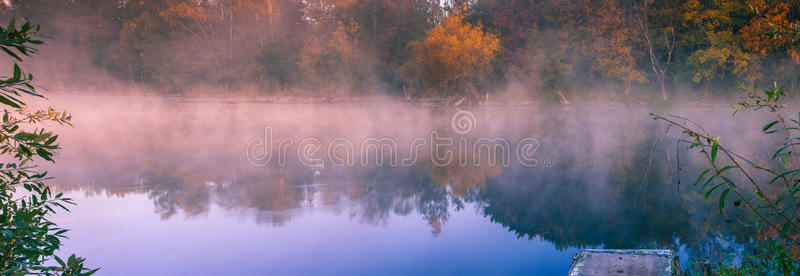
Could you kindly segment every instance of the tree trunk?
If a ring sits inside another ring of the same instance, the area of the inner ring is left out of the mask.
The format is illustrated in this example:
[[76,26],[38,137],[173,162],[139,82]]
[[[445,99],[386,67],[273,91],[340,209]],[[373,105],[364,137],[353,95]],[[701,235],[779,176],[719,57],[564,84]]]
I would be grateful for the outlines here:
[[559,101],[564,105],[569,105],[570,103],[564,95],[562,90],[560,90],[558,91]]
[[480,96],[476,88],[470,83],[469,82],[466,86],[465,84],[466,95],[469,100],[471,106],[473,105],[477,105],[480,101]]
[[631,85],[631,81],[625,81],[624,86],[625,86],[624,95],[628,95],[630,93]]

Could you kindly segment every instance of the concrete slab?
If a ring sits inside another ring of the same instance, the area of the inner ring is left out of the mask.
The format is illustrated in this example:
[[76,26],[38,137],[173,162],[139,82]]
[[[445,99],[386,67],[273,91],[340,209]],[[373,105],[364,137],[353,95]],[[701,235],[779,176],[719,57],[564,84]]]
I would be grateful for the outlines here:
[[650,249],[640,250],[589,249],[584,249],[575,255],[568,276],[616,275],[650,275],[671,276],[680,275],[680,267],[678,259],[671,250],[654,250]]

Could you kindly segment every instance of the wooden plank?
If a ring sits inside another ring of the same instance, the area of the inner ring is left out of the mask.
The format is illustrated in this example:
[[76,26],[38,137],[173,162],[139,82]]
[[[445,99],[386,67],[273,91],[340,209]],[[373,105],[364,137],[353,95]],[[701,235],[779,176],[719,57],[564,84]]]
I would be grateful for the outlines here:
[[636,250],[592,249],[584,249],[575,255],[568,276],[616,275],[650,275],[673,276],[680,274],[680,265],[678,259],[671,250],[644,249]]

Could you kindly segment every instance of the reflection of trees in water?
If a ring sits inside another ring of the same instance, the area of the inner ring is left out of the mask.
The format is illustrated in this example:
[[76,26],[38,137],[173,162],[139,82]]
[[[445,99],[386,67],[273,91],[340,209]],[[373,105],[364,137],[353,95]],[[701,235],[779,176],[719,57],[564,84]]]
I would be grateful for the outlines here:
[[[437,167],[423,163],[411,168],[330,168],[317,175],[310,169],[297,165],[284,168],[252,168],[238,171],[233,168],[216,168],[193,165],[189,169],[178,162],[149,167],[142,189],[124,190],[120,194],[145,191],[153,201],[157,213],[166,219],[177,213],[192,216],[207,213],[213,204],[238,215],[254,218],[256,222],[277,226],[282,225],[306,208],[323,208],[328,211],[343,212],[364,223],[379,225],[388,223],[392,216],[403,216],[415,213],[428,222],[434,235],[441,233],[451,214],[469,204],[476,206],[493,222],[501,224],[521,238],[540,237],[553,243],[560,248],[571,246],[599,246],[629,248],[646,246],[673,247],[677,238],[683,243],[700,242],[709,236],[710,229],[719,229],[719,220],[713,210],[707,210],[694,189],[683,189],[679,197],[668,170],[670,165],[666,158],[666,143],[653,143],[661,133],[659,129],[649,129],[627,134],[609,155],[607,167],[593,169],[594,161],[579,154],[559,154],[559,164],[553,168],[493,167],[462,167],[456,163],[448,167]],[[566,135],[554,135],[564,140]],[[701,215],[690,215],[690,210]]]
[[[669,155],[674,153],[674,145],[663,141],[663,129],[655,126],[634,129],[619,136],[610,147],[611,151],[603,155],[608,164],[599,168],[597,160],[588,159],[579,151],[558,151],[575,155],[560,154],[558,166],[544,170],[513,169],[490,181],[477,199],[484,204],[483,213],[493,221],[501,224],[521,238],[540,238],[550,241],[559,248],[574,246],[581,247],[632,248],[676,248],[682,243],[688,250],[700,254],[709,254],[709,238],[715,236],[717,231],[734,233],[741,239],[743,234],[735,231],[698,193],[698,189],[686,184],[680,191],[672,179],[675,168]],[[565,142],[569,143],[569,135],[559,135]]]
[[[442,233],[450,215],[468,205],[477,207],[488,219],[503,226],[521,238],[541,237],[561,248],[572,246],[600,246],[623,248],[648,247],[674,247],[677,239],[684,244],[697,243],[697,252],[704,251],[702,245],[715,230],[729,231],[730,227],[690,184],[693,180],[685,180],[679,192],[673,180],[675,144],[662,136],[663,128],[656,124],[641,124],[648,118],[624,119],[603,126],[604,118],[593,118],[582,113],[563,112],[543,118],[496,119],[509,125],[495,131],[512,140],[528,136],[536,137],[542,144],[540,157],[551,155],[557,160],[556,166],[551,168],[540,166],[536,168],[489,166],[460,166],[457,161],[443,167],[431,165],[430,156],[422,154],[414,167],[386,168],[365,167],[347,168],[326,168],[318,174],[290,159],[287,167],[254,168],[237,159],[241,150],[223,149],[206,153],[199,159],[179,158],[191,154],[164,154],[164,147],[131,154],[127,160],[112,163],[96,157],[74,162],[101,170],[70,178],[68,173],[59,177],[62,190],[83,189],[88,193],[124,196],[128,194],[147,194],[153,201],[157,213],[165,219],[181,213],[187,216],[201,215],[217,207],[234,214],[255,219],[257,223],[279,226],[313,208],[347,215],[363,223],[379,225],[388,223],[393,216],[418,215],[430,225],[433,236]],[[62,180],[93,179],[69,186]],[[448,137],[449,123],[437,131]],[[430,149],[422,147],[421,153],[430,153]],[[685,177],[697,174],[686,170]]]
[[676,199],[674,187],[663,179],[664,162],[663,151],[657,151],[661,156],[650,159],[648,155],[639,153],[650,152],[651,140],[643,133],[629,133],[620,143],[626,146],[619,147],[608,156],[609,170],[601,172],[587,168],[591,165],[579,155],[569,156],[561,155],[558,167],[542,171],[518,170],[493,180],[482,195],[482,200],[490,203],[484,211],[491,219],[504,225],[521,237],[533,238],[538,235],[562,248],[568,246],[603,246],[617,248],[635,248],[648,241],[659,241],[661,246],[667,246],[677,238],[684,240],[689,236],[689,215],[680,207],[683,203]]

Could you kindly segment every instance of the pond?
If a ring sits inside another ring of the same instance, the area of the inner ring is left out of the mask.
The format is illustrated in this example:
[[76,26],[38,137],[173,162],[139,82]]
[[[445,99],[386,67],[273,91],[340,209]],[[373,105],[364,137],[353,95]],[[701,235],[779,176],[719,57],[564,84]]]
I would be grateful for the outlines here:
[[651,107],[618,105],[553,107],[531,106],[488,106],[465,109],[428,108],[401,102],[372,101],[349,104],[277,104],[168,97],[84,96],[56,95],[46,104],[73,112],[74,127],[56,127],[63,149],[54,164],[44,166],[54,178],[50,183],[79,204],[53,218],[55,222],[71,230],[61,252],[82,255],[91,267],[101,267],[100,275],[250,274],[289,275],[346,275],[489,274],[565,275],[573,255],[581,248],[662,248],[675,250],[683,262],[691,258],[715,258],[724,255],[717,240],[739,242],[749,234],[720,214],[714,200],[704,200],[699,188],[691,186],[704,163],[676,141],[681,134],[652,119],[648,113],[678,114],[697,119],[736,148],[747,145],[745,154],[754,154],[774,143],[758,134],[763,118],[745,114],[733,121],[728,107],[691,106]]

